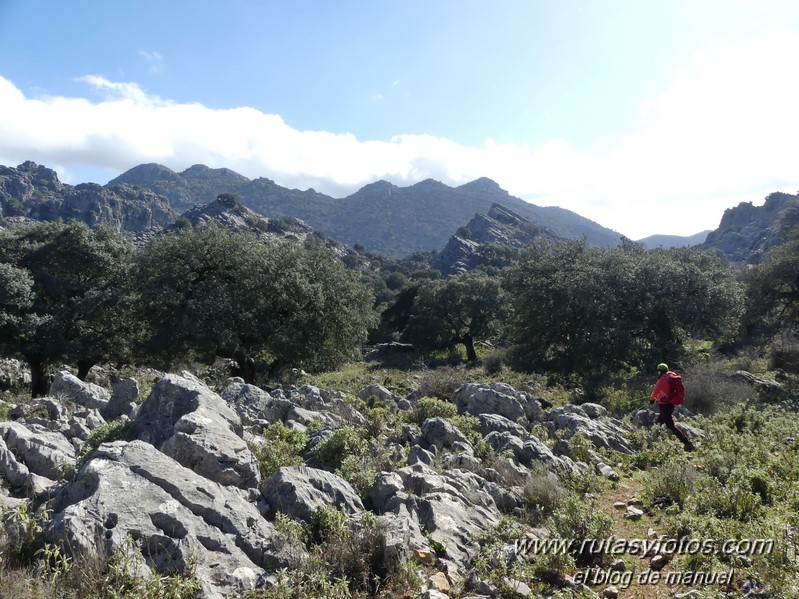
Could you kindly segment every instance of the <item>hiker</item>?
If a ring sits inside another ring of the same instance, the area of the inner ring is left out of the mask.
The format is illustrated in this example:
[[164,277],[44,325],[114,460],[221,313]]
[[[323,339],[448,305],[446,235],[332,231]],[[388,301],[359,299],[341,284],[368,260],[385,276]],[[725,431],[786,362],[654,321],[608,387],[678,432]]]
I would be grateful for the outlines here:
[[683,444],[686,451],[694,451],[694,446],[684,432],[675,425],[672,415],[676,406],[684,403],[684,391],[681,377],[669,369],[665,363],[661,363],[657,366],[658,380],[650,396],[650,403],[657,403],[659,410],[658,423],[663,424],[674,433]]

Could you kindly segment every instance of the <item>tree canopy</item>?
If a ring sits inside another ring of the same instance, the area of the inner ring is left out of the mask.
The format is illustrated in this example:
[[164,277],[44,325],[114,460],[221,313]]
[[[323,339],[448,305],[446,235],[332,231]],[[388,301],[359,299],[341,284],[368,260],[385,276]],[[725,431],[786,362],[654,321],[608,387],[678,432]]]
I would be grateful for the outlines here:
[[352,271],[348,270],[325,248],[308,249],[292,241],[264,244],[251,234],[231,232],[217,225],[207,224],[196,229],[188,228],[162,236],[141,250],[137,260],[138,312],[147,329],[143,345],[147,351],[166,360],[179,356],[230,357],[238,362],[242,376],[252,381],[260,364],[273,371],[285,364],[313,369],[333,367],[350,357],[354,349],[365,337],[371,321],[371,296]]
[[[450,348],[458,344],[464,344],[469,362],[477,359],[474,343],[478,338],[485,338],[499,333],[504,314],[504,300],[499,280],[480,273],[471,273],[450,277],[446,279],[425,281],[416,286],[414,293],[400,294],[393,310],[389,313],[389,317],[402,324],[402,339],[423,348],[432,349]],[[405,305],[406,315],[398,309]]]
[[685,341],[696,335],[727,337],[735,334],[743,304],[742,289],[726,261],[712,253],[689,248],[666,250],[646,250],[631,241],[616,249],[589,248],[583,240],[562,244],[542,243],[529,247],[516,266],[509,269],[506,280],[506,291],[511,303],[513,318],[510,326],[513,358],[517,368],[577,376],[588,382],[599,379],[609,372],[677,358]]
[[24,357],[31,367],[34,396],[47,392],[46,366],[57,360],[68,359],[79,365],[79,376],[84,377],[92,365],[123,350],[123,318],[120,306],[124,301],[123,283],[126,278],[133,246],[129,240],[110,228],[99,226],[92,229],[81,223],[52,222],[4,231],[0,236],[0,262],[5,265],[1,275],[5,289],[0,298],[5,326],[17,329],[2,343],[9,353]]

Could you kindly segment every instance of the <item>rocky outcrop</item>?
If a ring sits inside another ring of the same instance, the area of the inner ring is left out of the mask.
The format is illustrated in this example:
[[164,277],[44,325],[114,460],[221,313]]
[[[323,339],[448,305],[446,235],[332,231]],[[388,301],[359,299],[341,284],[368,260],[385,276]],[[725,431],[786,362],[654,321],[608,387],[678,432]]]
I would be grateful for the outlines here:
[[776,225],[783,210],[790,204],[798,200],[799,196],[782,193],[773,193],[768,196],[762,206],[755,206],[750,202],[742,202],[736,207],[725,210],[718,228],[707,235],[703,246],[720,250],[732,261],[750,264],[760,263],[769,249],[783,242],[776,229]]
[[55,171],[29,161],[14,168],[0,166],[0,214],[4,217],[26,217],[37,221],[74,220],[83,222],[90,226],[105,224],[122,231],[141,232],[151,229],[160,229],[174,222],[176,214],[165,198],[151,191],[124,185],[105,187],[92,183],[85,183],[74,187],[60,182]]
[[107,554],[126,547],[128,535],[142,552],[149,570],[165,573],[185,570],[194,562],[198,579],[202,582],[205,597],[213,598],[242,593],[263,586],[267,570],[274,570],[288,565],[288,559],[279,546],[275,529],[236,489],[218,484],[183,466],[151,445],[142,441],[108,443],[100,446],[89,463],[49,503],[53,516],[45,535],[54,543],[65,544],[75,556],[92,556],[98,549]]
[[518,392],[509,385],[504,383],[479,384],[469,383],[457,389],[453,395],[452,400],[461,412],[466,412],[473,415],[490,414],[496,414],[513,421],[523,418],[534,420],[541,414],[541,403],[523,392]]
[[352,515],[362,512],[364,507],[358,495],[348,483],[333,473],[309,467],[282,467],[262,484],[262,495],[266,504],[264,510],[271,518],[278,512],[285,513],[294,518],[309,522],[317,509],[324,506],[332,505]]
[[214,393],[195,377],[185,372],[180,375],[168,375],[155,384],[150,395],[140,407],[134,425],[135,433],[139,439],[151,444],[184,466],[205,477],[221,484],[247,488],[257,487],[261,481],[257,463],[243,438],[243,428],[239,417],[220,396]]
[[519,249],[536,239],[556,240],[560,238],[544,226],[536,224],[505,207],[496,203],[491,206],[487,214],[476,214],[468,224],[451,237],[442,251],[437,254],[432,263],[434,267],[438,269],[445,275],[461,274],[473,270],[482,264],[498,267],[509,265],[510,255],[503,257],[486,246],[493,245]]

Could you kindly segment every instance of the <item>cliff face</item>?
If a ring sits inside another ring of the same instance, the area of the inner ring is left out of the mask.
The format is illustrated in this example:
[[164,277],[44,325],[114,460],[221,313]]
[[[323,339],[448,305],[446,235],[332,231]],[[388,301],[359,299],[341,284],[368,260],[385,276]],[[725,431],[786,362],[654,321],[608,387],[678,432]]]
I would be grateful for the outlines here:
[[763,206],[757,207],[750,202],[741,203],[736,207],[725,210],[718,229],[708,234],[704,246],[721,250],[731,261],[753,264],[761,262],[768,250],[782,242],[776,230],[776,225],[783,210],[792,202],[799,200],[799,196],[782,193],[772,193],[767,197]]
[[55,171],[29,161],[15,168],[0,166],[0,214],[6,218],[26,218],[43,221],[66,220],[78,220],[91,226],[105,224],[117,229],[136,233],[155,228],[162,228],[171,224],[177,216],[166,199],[150,191],[124,184],[105,187],[91,183],[72,186],[60,182]]

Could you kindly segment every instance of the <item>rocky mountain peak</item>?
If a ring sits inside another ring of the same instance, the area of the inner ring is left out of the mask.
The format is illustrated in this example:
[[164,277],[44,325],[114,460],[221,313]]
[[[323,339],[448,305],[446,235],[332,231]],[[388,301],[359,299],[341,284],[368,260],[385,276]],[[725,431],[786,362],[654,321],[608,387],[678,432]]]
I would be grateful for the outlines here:
[[725,210],[718,229],[708,234],[704,245],[722,251],[731,261],[754,264],[761,262],[768,250],[780,243],[781,239],[775,226],[783,210],[791,203],[799,200],[799,195],[793,195],[777,192],[769,195],[762,206],[754,206],[752,202],[742,202],[736,207]]
[[91,226],[102,223],[121,230],[135,232],[164,227],[174,221],[175,215],[166,200],[150,191],[126,185],[104,187],[90,182],[74,186],[61,183],[55,171],[28,161],[16,168],[0,167],[0,214],[6,218],[23,218],[42,221],[73,220],[84,222]]
[[486,244],[491,244],[513,248],[521,248],[537,238],[542,238],[555,240],[560,238],[546,228],[532,222],[498,203],[494,203],[486,214],[477,213],[466,226],[460,228],[456,234],[452,236],[445,247],[434,260],[434,266],[447,275],[466,272],[486,263],[483,248]]
[[504,190],[494,181],[486,177],[482,177],[458,187],[457,189],[462,191],[477,192],[483,193],[487,192],[494,193],[499,193],[503,195],[508,195],[508,192]]
[[167,167],[156,163],[149,163],[137,166],[127,171],[121,175],[111,180],[108,184],[110,186],[125,183],[132,185],[139,185],[148,183],[152,181],[176,181],[179,175]]

